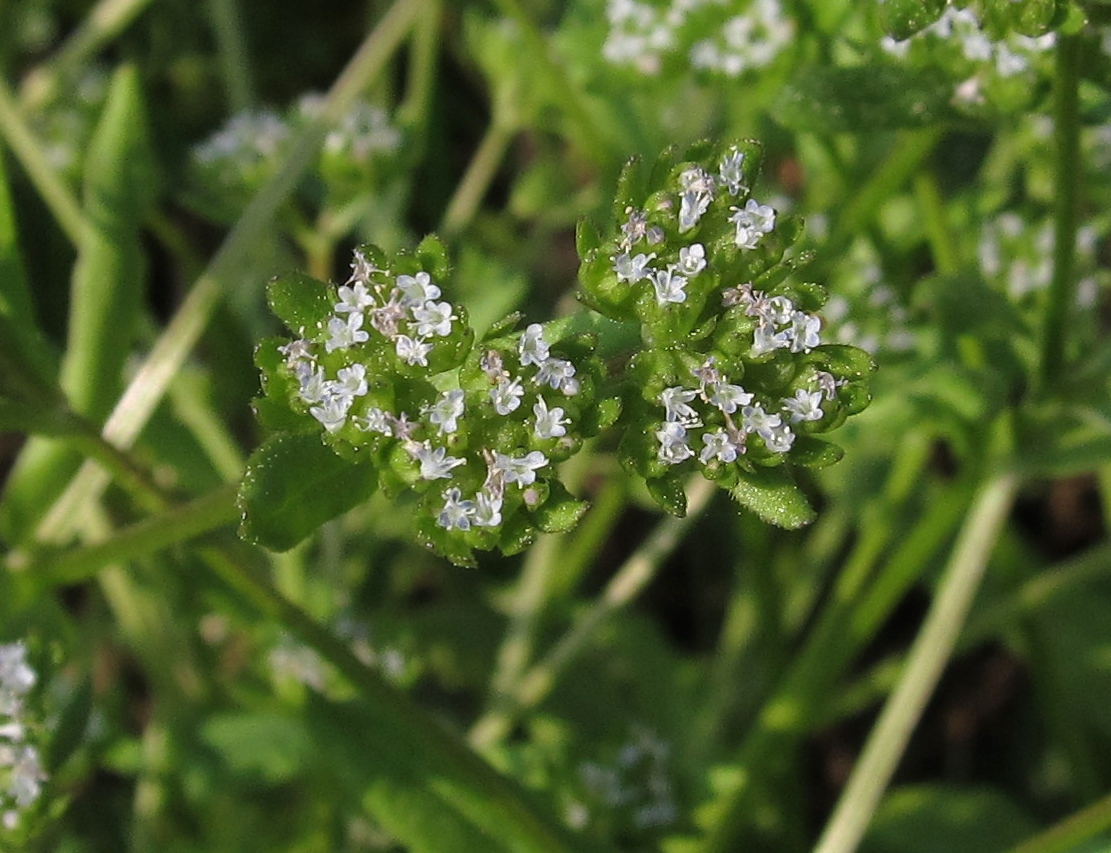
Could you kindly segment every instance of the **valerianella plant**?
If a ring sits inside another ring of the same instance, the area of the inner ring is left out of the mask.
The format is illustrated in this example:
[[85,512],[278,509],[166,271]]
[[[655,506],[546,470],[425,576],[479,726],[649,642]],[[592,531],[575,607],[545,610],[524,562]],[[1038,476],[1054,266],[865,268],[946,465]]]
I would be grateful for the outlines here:
[[[840,449],[818,437],[866,405],[870,358],[859,349],[821,343],[822,288],[795,279],[799,259],[784,258],[802,228],[750,195],[760,149],[749,143],[716,147],[702,143],[681,157],[668,151],[650,171],[636,160],[625,169],[616,202],[616,227],[607,238],[585,222],[578,234],[582,299],[594,311],[546,325],[506,320],[477,342],[464,308],[449,301],[451,274],[442,244],[427,237],[413,253],[390,256],[370,245],[356,251],[349,280],[337,287],[303,277],[276,278],[267,289],[272,307],[296,337],[264,342],[257,351],[266,395],[256,406],[263,423],[282,431],[254,455],[241,495],[245,536],[272,547],[289,547],[320,522],[362,500],[377,488],[400,500],[415,501],[416,532],[424,543],[456,562],[472,563],[474,550],[520,551],[540,533],[570,530],[587,507],[562,485],[557,467],[597,434],[614,433],[624,467],[645,480],[653,496],[672,514],[685,512],[684,483],[696,473],[717,482],[769,521],[792,527],[807,522],[812,512],[788,473],[789,466],[823,466],[839,459]],[[295,496],[310,489],[331,495],[307,515]]]

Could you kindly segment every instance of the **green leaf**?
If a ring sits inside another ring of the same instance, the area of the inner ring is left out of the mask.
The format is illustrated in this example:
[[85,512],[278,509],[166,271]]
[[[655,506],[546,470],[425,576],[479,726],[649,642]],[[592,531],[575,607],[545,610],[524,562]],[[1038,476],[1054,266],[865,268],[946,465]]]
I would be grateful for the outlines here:
[[797,435],[791,448],[789,458],[791,463],[802,467],[815,468],[827,467],[839,461],[844,455],[844,450],[839,446],[830,442],[810,436],[802,435]]
[[90,145],[84,180],[84,209],[90,226],[82,241],[73,275],[67,345],[60,381],[74,411],[98,422],[105,417],[120,394],[124,362],[128,359],[143,301],[144,258],[140,227],[154,196],[154,161],[147,130],[147,117],[137,69],[126,65],[114,73],[106,103]]
[[941,15],[947,4],[947,0],[878,0],[881,24],[888,33],[897,40],[904,40],[935,22]]
[[787,472],[781,467],[757,469],[753,471],[739,470],[737,482],[730,490],[732,497],[766,522],[788,529],[797,529],[811,522],[816,515],[806,498]]
[[647,488],[655,501],[669,514],[679,517],[685,517],[687,510],[687,500],[682,480],[674,477],[646,478]]
[[293,273],[272,278],[266,285],[267,300],[273,313],[295,334],[300,334],[301,329],[312,330],[321,329],[333,312],[334,302],[330,287],[325,283],[301,273]]
[[376,470],[369,464],[354,465],[340,458],[322,443],[316,434],[277,434],[269,438],[250,457],[239,493],[238,504],[242,517],[239,534],[247,541],[275,551],[287,551],[312,534],[319,526],[367,500],[377,488]]
[[1001,793],[990,789],[962,789],[932,785],[919,785],[900,788],[889,793],[877,811],[867,837],[861,848],[862,853],[883,853],[896,850],[904,853],[1003,853],[1037,830],[1037,824],[1013,802]]
[[847,68],[824,66],[808,68],[800,72],[775,101],[774,117],[790,129],[809,133],[872,132],[882,129],[925,126],[947,122],[957,117],[950,103],[952,85],[940,71],[921,68],[911,69],[893,65],[879,64]]
[[279,712],[232,712],[214,716],[205,721],[200,730],[200,738],[211,747],[230,768],[240,775],[274,785],[291,780],[301,773],[315,752],[315,746],[300,720]]
[[589,507],[589,502],[577,499],[569,493],[559,480],[549,481],[550,493],[548,500],[533,515],[536,524],[545,533],[562,533],[573,529],[578,523]]

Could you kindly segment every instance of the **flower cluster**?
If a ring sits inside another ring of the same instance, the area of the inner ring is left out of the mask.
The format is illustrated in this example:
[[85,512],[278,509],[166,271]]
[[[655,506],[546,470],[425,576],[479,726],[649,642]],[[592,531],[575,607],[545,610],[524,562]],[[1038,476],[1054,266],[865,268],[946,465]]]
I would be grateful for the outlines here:
[[608,241],[595,237],[580,273],[587,303],[617,320],[640,320],[645,347],[629,362],[635,397],[625,406],[622,457],[628,467],[647,479],[655,494],[675,497],[661,502],[672,511],[682,511],[678,479],[691,467],[731,488],[758,471],[790,461],[799,464],[829,464],[838,454],[811,436],[832,428],[867,402],[862,380],[871,368],[868,357],[851,347],[823,344],[820,308],[826,294],[816,285],[791,281],[795,263],[784,255],[800,233],[797,222],[751,196],[759,159],[757,146],[736,144],[714,149],[702,145],[659,162],[642,182],[633,163],[622,179],[627,194],[616,201],[618,232]]
[[1037,58],[1051,50],[1056,45],[1056,34],[1051,32],[1035,37],[1013,32],[998,34],[991,33],[972,10],[949,5],[934,23],[902,42],[885,35],[879,44],[884,52],[900,58],[907,57],[918,44],[927,50],[933,46],[955,51],[972,74],[955,86],[954,103],[971,108],[983,106],[988,98],[985,89],[991,77],[1004,81],[1030,73]]
[[25,646],[20,643],[0,645],[0,778],[7,782],[0,792],[0,820],[6,829],[12,829],[17,825],[20,813],[38,799],[45,776],[37,748],[29,742],[24,709],[24,699],[36,682],[36,673],[27,663]]
[[641,0],[608,0],[606,9],[609,31],[602,50],[604,58],[612,64],[631,67],[646,75],[659,75],[666,56],[680,56],[693,69],[734,78],[748,71],[768,66],[791,41],[794,33],[793,23],[784,13],[778,0],[752,0],[740,14],[734,14],[726,5],[710,0],[676,0],[665,6],[657,6]]

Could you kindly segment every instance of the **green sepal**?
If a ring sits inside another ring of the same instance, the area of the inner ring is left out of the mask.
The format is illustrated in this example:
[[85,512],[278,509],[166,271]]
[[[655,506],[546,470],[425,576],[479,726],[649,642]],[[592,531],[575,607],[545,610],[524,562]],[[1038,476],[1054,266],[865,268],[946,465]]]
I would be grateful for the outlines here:
[[321,525],[367,500],[377,488],[377,471],[370,464],[352,465],[323,444],[318,435],[279,433],[268,438],[249,458],[236,503],[242,516],[238,534],[245,540],[273,551],[287,551],[308,537]]
[[549,480],[549,498],[533,515],[533,519],[538,528],[545,533],[563,533],[569,531],[575,527],[589,508],[589,502],[578,499],[571,495],[559,480]]
[[801,467],[814,468],[826,467],[839,461],[844,455],[844,450],[838,445],[815,437],[797,434],[788,456],[790,462]]
[[881,24],[886,32],[897,40],[904,40],[921,31],[939,19],[947,4],[947,0],[878,0]]
[[577,222],[576,229],[576,249],[580,259],[585,258],[589,252],[599,249],[603,242],[601,235],[595,223],[591,220],[584,217]]
[[686,516],[687,508],[687,500],[683,480],[674,476],[656,477],[646,479],[646,485],[650,494],[660,507],[670,514],[681,518]]
[[764,521],[786,529],[797,529],[811,522],[816,514],[803,494],[783,466],[773,468],[762,468],[751,470],[739,469],[736,483],[730,490],[731,496],[740,504],[753,512]]
[[274,277],[267,283],[266,292],[269,305],[274,314],[295,334],[301,334],[301,329],[309,338],[324,329],[333,313],[335,298],[330,285],[301,273],[295,272],[290,274]]
[[512,517],[508,518],[503,525],[498,543],[498,549],[508,556],[523,552],[535,542],[537,537],[537,530],[527,513],[515,513]]
[[450,267],[446,248],[441,240],[434,235],[426,235],[418,245],[414,253],[420,264],[419,269],[429,272],[434,281],[441,282],[448,278]]

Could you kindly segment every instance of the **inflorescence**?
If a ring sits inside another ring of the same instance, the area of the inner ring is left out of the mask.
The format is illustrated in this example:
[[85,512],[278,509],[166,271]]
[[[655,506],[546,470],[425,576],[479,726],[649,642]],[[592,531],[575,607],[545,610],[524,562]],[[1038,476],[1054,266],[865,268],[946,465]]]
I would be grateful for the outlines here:
[[22,643],[0,644],[0,779],[6,779],[6,786],[0,790],[0,821],[6,829],[14,829],[18,823],[20,814],[38,799],[45,776],[38,750],[28,739],[28,727],[23,700],[37,682],[36,674],[26,661],[26,647]]

